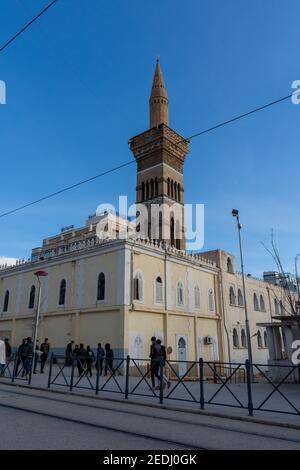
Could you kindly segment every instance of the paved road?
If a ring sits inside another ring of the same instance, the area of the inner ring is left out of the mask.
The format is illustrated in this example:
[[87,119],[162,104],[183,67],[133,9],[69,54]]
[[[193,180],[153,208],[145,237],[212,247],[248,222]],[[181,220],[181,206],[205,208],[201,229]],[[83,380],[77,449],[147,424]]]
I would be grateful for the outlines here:
[[0,426],[1,440],[0,449],[103,449],[107,450],[128,449],[182,449],[289,449],[300,449],[300,431],[293,429],[229,419],[206,416],[195,413],[153,408],[149,406],[108,401],[104,399],[86,398],[60,394],[51,392],[26,389],[12,386],[0,385],[0,411],[1,415]]

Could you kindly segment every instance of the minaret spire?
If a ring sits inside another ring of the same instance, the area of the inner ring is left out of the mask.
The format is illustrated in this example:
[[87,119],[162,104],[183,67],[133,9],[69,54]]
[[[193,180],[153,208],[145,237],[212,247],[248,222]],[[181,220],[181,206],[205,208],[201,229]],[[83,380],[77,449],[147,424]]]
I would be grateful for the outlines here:
[[150,107],[150,128],[157,127],[161,124],[169,125],[168,114],[168,99],[167,92],[161,68],[160,63],[159,57],[157,57],[156,64],[151,93],[150,100],[149,99]]

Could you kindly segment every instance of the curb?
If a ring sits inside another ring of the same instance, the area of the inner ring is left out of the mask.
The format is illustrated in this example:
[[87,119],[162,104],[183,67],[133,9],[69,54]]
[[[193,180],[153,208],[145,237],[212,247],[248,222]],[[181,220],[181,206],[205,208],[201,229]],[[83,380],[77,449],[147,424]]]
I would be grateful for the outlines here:
[[102,396],[89,395],[81,393],[76,393],[68,391],[50,389],[46,388],[29,385],[24,385],[16,383],[9,383],[0,381],[0,384],[3,385],[32,390],[34,390],[75,397],[88,398],[95,400],[100,400],[136,406],[144,406],[161,410],[174,411],[185,413],[201,415],[238,421],[249,422],[269,426],[300,430],[300,423],[299,425],[292,423],[275,421],[257,417],[232,415],[228,414],[205,410],[197,410],[176,406],[170,406],[163,404],[150,403],[134,400],[128,400]]

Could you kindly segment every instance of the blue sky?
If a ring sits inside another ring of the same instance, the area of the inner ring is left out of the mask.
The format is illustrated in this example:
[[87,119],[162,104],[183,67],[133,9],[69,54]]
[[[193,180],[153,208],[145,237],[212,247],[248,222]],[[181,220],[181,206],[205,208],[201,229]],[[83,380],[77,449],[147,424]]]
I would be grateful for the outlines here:
[[[59,0],[56,5],[0,55],[0,79],[7,83],[7,104],[0,107],[0,160],[1,166],[0,213],[132,159],[127,140],[148,128],[148,102],[156,56],[160,56],[170,102],[170,126],[185,136],[290,93],[292,80],[300,79],[299,51],[300,35],[299,21],[300,5],[298,0],[254,0],[247,2],[240,0],[153,0],[149,2],[138,0],[105,2],[101,0]],[[268,243],[272,227],[285,265],[292,270],[294,256],[300,251],[299,188],[299,107],[287,101],[194,140],[185,165],[185,202],[205,203],[205,250],[221,248],[238,254],[236,227],[230,213],[233,206],[240,209],[244,229],[246,271],[256,275],[274,267],[270,257],[261,245],[261,241]],[[0,220],[0,256],[25,258],[30,256],[31,247],[40,245],[42,239],[59,232],[61,227],[73,224],[80,227],[101,202],[116,203],[118,194],[127,194],[133,203],[135,195],[135,165]],[[0,0],[0,45],[5,41],[46,5],[49,1],[25,0]]]

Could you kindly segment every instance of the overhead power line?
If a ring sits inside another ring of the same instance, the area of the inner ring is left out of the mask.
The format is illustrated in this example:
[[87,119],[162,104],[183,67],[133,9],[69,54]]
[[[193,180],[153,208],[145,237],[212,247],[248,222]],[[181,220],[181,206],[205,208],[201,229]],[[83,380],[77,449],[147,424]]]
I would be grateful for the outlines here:
[[57,2],[59,0],[54,0],[47,6],[37,15],[30,21],[20,30],[11,38],[3,45],[0,48],[0,52],[1,52],[5,49],[15,40],[24,32],[39,18]]
[[[38,199],[15,208],[4,213],[0,214],[0,218],[10,215],[17,212],[51,198],[80,186],[121,169],[135,163],[135,160],[131,160],[108,170],[74,184],[63,188],[55,192],[49,194]],[[202,135],[213,131],[255,113],[282,102],[292,97],[293,93],[268,103],[262,106],[253,109],[245,113],[239,115],[196,133],[187,138],[183,138],[178,140],[178,144],[182,141],[189,141],[198,137]]]

